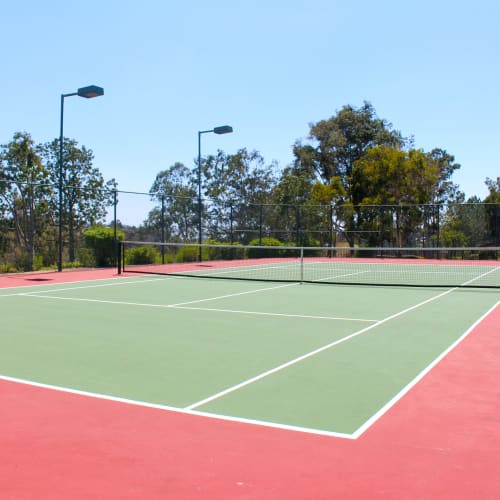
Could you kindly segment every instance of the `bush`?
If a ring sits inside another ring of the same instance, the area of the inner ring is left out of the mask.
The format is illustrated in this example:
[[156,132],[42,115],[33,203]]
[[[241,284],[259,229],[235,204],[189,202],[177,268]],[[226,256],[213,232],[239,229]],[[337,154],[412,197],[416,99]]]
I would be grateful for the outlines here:
[[[265,237],[261,239],[255,239],[250,241],[249,246],[259,246],[276,247],[280,247],[285,246],[278,239],[269,237]],[[273,252],[271,253],[265,249],[259,248],[248,248],[248,258],[264,258],[272,256],[282,256],[280,251]]]
[[[179,263],[188,262],[196,262],[198,259],[199,251],[199,247],[195,246],[184,246],[179,248],[179,249],[175,256],[175,262]],[[202,260],[207,260],[207,249],[203,247],[202,252]]]
[[0,273],[13,273],[18,271],[10,262],[6,262],[4,263],[0,263]]
[[35,256],[33,262],[33,270],[36,271],[42,270],[44,267],[43,256]]
[[77,258],[83,267],[95,267],[96,265],[96,261],[94,253],[91,248],[83,247],[82,247],[77,250]]
[[208,260],[228,260],[241,259],[245,258],[245,249],[241,247],[241,243],[237,242],[230,244],[213,240],[208,240],[207,243],[211,245],[216,245],[221,247],[219,248],[211,247],[206,249],[207,251],[207,256]]
[[[93,250],[96,264],[99,267],[105,267],[114,265],[117,252],[117,248],[115,246],[114,229],[101,226],[95,226],[83,232],[83,235],[86,245]],[[122,241],[124,238],[124,232],[117,230],[117,240]]]
[[128,249],[127,249],[125,253],[126,262],[131,265],[148,264],[152,264],[156,263],[161,262],[161,254],[155,247],[151,246],[140,246]]

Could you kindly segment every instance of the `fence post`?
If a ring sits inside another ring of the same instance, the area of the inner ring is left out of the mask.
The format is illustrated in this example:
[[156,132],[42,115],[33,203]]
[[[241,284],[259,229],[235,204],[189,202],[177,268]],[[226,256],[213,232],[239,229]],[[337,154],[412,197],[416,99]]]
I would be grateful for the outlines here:
[[[161,242],[164,244],[165,242],[165,199],[163,194],[162,193],[161,200]],[[161,250],[162,264],[165,264],[165,245],[162,245]]]
[[229,203],[230,215],[230,240],[231,246],[234,242],[233,229],[233,206],[232,202]]
[[263,205],[262,202],[259,206],[259,245],[262,245],[262,235],[263,217]]
[[494,241],[497,246],[500,241],[500,231],[499,227],[500,217],[500,204],[496,204],[495,207],[495,214],[494,221],[495,219],[494,228]]
[[296,235],[295,239],[296,241],[296,245],[298,245],[302,246],[302,243],[300,239],[300,209],[299,205],[295,205],[295,209],[296,229]]
[[440,204],[437,204],[437,236],[436,245],[438,249],[440,246],[440,207],[441,209]]
[[333,233],[334,229],[333,220],[333,206],[330,202],[329,209],[329,241],[330,253],[330,257],[333,257],[333,252],[334,240]]

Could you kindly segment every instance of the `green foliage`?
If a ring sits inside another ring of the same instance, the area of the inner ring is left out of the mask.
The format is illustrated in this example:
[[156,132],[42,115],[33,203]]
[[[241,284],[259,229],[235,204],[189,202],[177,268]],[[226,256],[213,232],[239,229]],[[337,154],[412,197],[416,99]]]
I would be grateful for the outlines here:
[[[16,132],[11,142],[0,146],[0,253],[9,258],[16,269],[29,271],[49,268],[55,264],[57,257],[57,244],[56,225],[59,218],[59,145],[57,140],[49,144],[36,144],[27,132]],[[83,146],[79,148],[74,140],[65,139],[63,146],[63,206],[62,221],[64,253],[68,252],[72,267],[76,266],[76,256],[83,229],[102,220],[113,197],[114,181],[105,183],[99,171],[92,166],[93,155],[91,151]]]
[[[62,266],[64,270],[65,269],[73,269],[83,267],[83,264],[78,260],[73,261],[63,262]],[[55,270],[55,265],[54,268]]]
[[294,153],[296,157],[295,166],[304,171],[315,172],[324,183],[329,183],[332,177],[339,176],[348,194],[350,193],[350,178],[355,161],[361,158],[367,150],[375,146],[382,145],[397,148],[401,147],[403,142],[399,132],[391,130],[391,125],[385,120],[378,118],[374,108],[370,103],[366,102],[359,108],[347,105],[330,118],[311,125],[310,132],[310,139],[314,140],[314,145],[302,146],[299,142],[294,146]]
[[[93,250],[96,264],[99,267],[105,267],[114,265],[117,250],[115,244],[114,233],[114,229],[101,226],[95,226],[84,231],[83,234],[86,245]],[[117,234],[117,240],[122,241],[124,238],[124,233],[118,229]]]
[[43,256],[35,256],[33,260],[33,270],[36,271],[43,269],[44,265],[43,258]]
[[450,226],[445,226],[440,232],[440,245],[444,247],[462,247],[467,245],[467,239],[465,235],[452,224],[448,225]]
[[208,260],[224,260],[245,259],[245,250],[241,247],[241,243],[235,242],[230,245],[228,243],[220,242],[213,240],[210,239],[206,242],[211,245],[221,246],[218,248],[210,247],[206,249],[206,253]]
[[126,250],[125,257],[127,264],[133,265],[146,264],[152,264],[161,262],[161,254],[156,247],[144,245],[145,246],[140,246],[131,248]]
[[27,132],[17,132],[10,143],[1,146],[0,157],[0,177],[2,181],[0,188],[0,216],[3,212],[12,222],[16,238],[20,245],[14,252],[14,266],[20,270],[28,271],[34,269],[34,257],[46,230],[49,217],[49,208],[50,190],[46,184],[49,174],[39,155],[39,148]]
[[500,176],[495,180],[487,178],[485,183],[488,187],[489,193],[485,199],[485,202],[488,203],[487,208],[487,221],[490,238],[491,243],[497,245],[500,243]]
[[[100,171],[93,166],[94,155],[92,151],[84,146],[79,147],[76,140],[64,138],[63,143],[63,192],[64,202],[63,225],[67,232],[68,251],[70,262],[75,260],[78,235],[87,227],[99,224],[103,219],[106,213],[106,207],[113,204],[113,191],[115,184],[114,180],[106,183]],[[57,186],[59,179],[59,139],[39,147],[52,183]],[[56,206],[56,200],[53,196],[52,204]]]
[[[179,251],[175,255],[175,262],[179,263],[188,262],[195,262],[198,260],[199,252],[199,246],[186,246],[184,247],[180,247]],[[202,260],[208,260],[208,249],[203,247],[202,252]]]
[[0,263],[0,273],[13,273],[18,272],[18,268],[17,270],[11,262],[8,262],[4,263]]
[[79,248],[77,253],[78,259],[77,259],[81,267],[95,267],[96,265],[96,261],[94,253],[92,249],[90,248],[84,247],[80,247],[82,248]]
[[[273,251],[272,253],[262,248],[248,248],[247,252],[249,258],[264,258],[271,257],[282,256],[283,251]],[[282,247],[285,245],[276,238],[266,237],[260,239],[255,239],[249,242],[249,246],[270,247]]]
[[160,235],[162,234],[162,227],[167,241],[171,241],[179,238],[184,241],[194,238],[196,234],[197,208],[195,204],[196,194],[196,186],[194,185],[191,171],[181,163],[177,162],[169,168],[158,173],[150,190],[150,195],[157,201],[158,205],[150,211],[145,222],[146,227]]
[[250,241],[249,245],[252,246],[283,246],[282,242],[276,238],[268,237],[264,237],[260,239],[258,238],[257,238],[251,241]]

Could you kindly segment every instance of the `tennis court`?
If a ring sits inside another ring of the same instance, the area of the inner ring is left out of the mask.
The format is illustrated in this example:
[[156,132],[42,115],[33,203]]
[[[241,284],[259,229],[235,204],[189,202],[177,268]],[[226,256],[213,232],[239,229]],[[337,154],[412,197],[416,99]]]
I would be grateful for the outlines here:
[[[404,396],[415,390],[426,376],[498,308],[500,294],[497,285],[500,273],[499,265],[467,267],[462,283],[487,279],[487,288],[339,285],[305,282],[220,280],[210,277],[211,268],[227,273],[232,269],[245,274],[254,264],[247,268],[233,262],[229,265],[190,264],[186,276],[126,274],[108,279],[0,288],[0,305],[3,325],[0,337],[0,374],[4,383],[26,384],[46,390],[56,389],[72,393],[174,414],[179,418],[195,418],[208,426],[232,422],[243,428],[286,431],[287,435],[311,435],[330,443],[357,441],[382,420]],[[207,280],[189,276],[195,267]],[[470,359],[471,366],[481,365],[481,359]],[[319,264],[305,263],[311,269]],[[266,272],[261,264],[259,272]]]

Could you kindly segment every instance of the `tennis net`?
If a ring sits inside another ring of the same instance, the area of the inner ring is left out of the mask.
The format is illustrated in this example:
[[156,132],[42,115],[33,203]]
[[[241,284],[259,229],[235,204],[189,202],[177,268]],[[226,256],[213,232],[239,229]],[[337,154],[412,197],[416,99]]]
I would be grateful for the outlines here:
[[324,283],[339,284],[399,286],[493,288],[500,288],[500,247],[474,248],[374,248],[320,247],[253,246],[209,244],[157,243],[125,241],[121,243],[121,254],[119,272],[191,276],[195,277],[267,281]]

